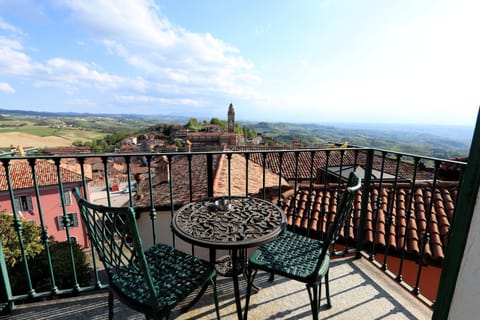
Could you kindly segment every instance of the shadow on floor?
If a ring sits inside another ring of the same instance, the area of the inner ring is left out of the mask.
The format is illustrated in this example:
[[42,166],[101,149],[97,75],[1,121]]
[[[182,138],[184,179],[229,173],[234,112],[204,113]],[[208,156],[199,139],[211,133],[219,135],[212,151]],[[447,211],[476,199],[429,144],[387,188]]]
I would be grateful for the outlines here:
[[[332,304],[332,309],[325,309],[325,299],[322,299],[320,319],[391,319],[431,319],[431,310],[378,270],[364,259],[356,260],[348,258],[331,261],[330,284]],[[252,295],[249,311],[249,319],[261,320],[274,319],[311,319],[311,311],[307,292],[303,284],[276,275],[275,282],[268,282],[269,274],[259,273],[256,278],[256,285],[262,289],[257,293]],[[83,294],[77,297],[39,302],[17,306],[12,315],[0,317],[0,320],[44,320],[48,319],[65,320],[88,319],[108,319],[107,291],[95,292],[97,293]],[[186,313],[180,314],[179,309],[184,303],[188,303],[189,299],[172,311],[171,319],[216,319],[211,288],[210,287],[197,304]],[[228,278],[219,278],[217,287],[220,307],[221,319],[237,319],[232,280]],[[143,315],[131,310],[115,299],[114,319],[126,319],[130,320],[145,319]],[[239,279],[243,306],[246,284],[245,279]]]

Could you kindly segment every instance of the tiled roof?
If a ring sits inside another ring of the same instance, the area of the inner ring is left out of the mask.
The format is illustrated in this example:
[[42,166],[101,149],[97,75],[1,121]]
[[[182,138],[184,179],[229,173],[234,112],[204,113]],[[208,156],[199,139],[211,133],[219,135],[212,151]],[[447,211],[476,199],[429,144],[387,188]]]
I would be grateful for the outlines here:
[[194,132],[188,133],[188,140],[193,143],[216,143],[220,144],[224,143],[233,144],[236,140],[243,141],[243,136],[242,134],[226,132],[205,132]]
[[443,162],[440,167],[439,170],[439,176],[441,180],[455,181],[459,180],[461,173],[464,169],[466,167],[462,164],[460,164],[457,162],[463,163],[467,163],[468,161],[468,157],[457,157],[453,159],[452,160],[451,158],[452,162]]
[[83,154],[90,153],[91,151],[89,147],[85,146],[61,146],[63,147],[58,147],[46,148],[42,149],[43,152],[50,155],[64,155]]
[[[78,162],[74,159],[70,159],[66,158],[61,160],[61,167],[67,170],[69,170],[81,175],[81,168]],[[87,179],[87,181],[92,179],[92,166],[89,164],[85,163],[84,166],[84,172]]]
[[[172,158],[171,164],[173,187],[173,201],[176,206],[190,202],[190,188],[191,188],[193,201],[206,197],[208,195],[207,166],[207,155],[194,155],[191,161],[191,169],[189,169],[189,164],[187,156],[176,156]],[[221,155],[213,155],[214,180],[213,183],[213,196],[219,196],[228,195],[228,158],[223,154]],[[231,195],[246,195],[246,160],[243,156],[233,154],[231,160]],[[263,186],[263,168],[250,160],[248,163],[248,194],[257,193]],[[153,189],[154,195],[154,203],[155,207],[165,207],[170,205],[170,189],[169,182],[165,181],[154,185]],[[150,202],[148,177],[144,177],[141,183],[141,190],[144,190],[143,195],[135,203],[135,207],[141,207],[145,208],[150,207]],[[265,187],[279,186],[279,176],[267,170],[265,173]],[[192,184],[190,187],[189,171],[192,172]],[[282,179],[281,182],[284,186],[288,185],[286,181]]]
[[[246,171],[247,163],[246,158],[238,154],[232,154],[231,163],[231,195],[246,195],[246,187],[247,175]],[[257,193],[263,188],[263,167],[255,162],[248,160],[248,194]],[[226,156],[222,156],[220,165],[219,163],[217,174],[214,185],[214,195],[217,196],[228,195],[228,165]],[[265,187],[273,187],[279,185],[279,175],[273,173],[269,170],[265,170]],[[288,184],[283,178],[280,185],[287,186]]]
[[[266,166],[276,173],[280,174],[280,160],[282,160],[282,176],[289,180],[293,180],[297,176],[299,180],[308,180],[311,176],[312,171],[315,176],[319,168],[332,167],[343,165],[351,165],[358,164],[362,165],[366,163],[366,152],[359,151],[355,157],[355,149],[336,149],[333,150],[314,152],[312,168],[312,153],[308,151],[299,152],[287,151],[279,153],[277,152],[270,152],[266,154],[265,162]],[[414,165],[404,161],[400,161],[399,171],[398,176],[404,179],[413,179]],[[386,156],[383,166],[385,172],[392,175],[396,173],[397,160]],[[416,179],[424,180],[433,179],[433,173],[425,170],[418,170]],[[263,154],[251,150],[250,159],[259,164],[263,164]],[[375,154],[373,161],[373,169],[381,171],[382,167],[383,158]],[[298,166],[297,164],[296,153],[298,156]],[[299,173],[296,175],[296,169]]]
[[188,134],[188,138],[191,140],[193,140],[197,138],[202,138],[211,137],[217,139],[224,133],[222,132],[189,132]]
[[[32,171],[27,160],[11,160],[9,166],[11,180],[13,189],[25,189],[34,187],[33,180]],[[44,186],[57,185],[58,183],[57,171],[55,163],[50,160],[37,160],[36,165],[37,181],[39,186]],[[63,183],[74,183],[82,182],[82,177],[80,174],[66,168],[62,165],[60,165],[60,171]],[[0,191],[7,191],[8,189],[5,167],[0,162]]]
[[[172,176],[173,201],[176,206],[190,201],[190,195],[189,170],[192,174],[192,199],[197,200],[207,195],[207,184],[206,155],[192,157],[190,171],[189,168],[189,162],[187,156],[173,156],[170,163],[171,167]],[[153,191],[154,207],[166,207],[170,205],[170,186],[168,181],[154,182]],[[140,191],[137,187],[137,198],[135,202],[135,207],[150,207],[150,198],[148,177],[144,177],[140,183]],[[218,162],[218,156],[214,155],[213,158],[214,163]]]
[[[411,198],[412,185],[407,183],[398,185],[395,191],[391,186],[383,184],[380,190],[377,186],[372,186],[367,209],[367,218],[365,224],[365,244],[369,246],[375,244],[377,249],[384,249],[388,246],[389,252],[400,253],[405,249],[408,254],[419,257],[422,238],[427,229],[430,234],[430,238],[425,248],[426,257],[440,262],[444,258],[448,232],[454,213],[454,199],[456,199],[458,188],[457,184],[449,182],[445,183],[439,182],[436,187],[433,199],[433,204],[429,217],[428,215],[431,198],[432,185],[428,183],[416,184]],[[291,190],[284,194],[285,197],[282,206],[288,216],[288,224],[305,232],[309,227],[314,236],[320,236],[327,228],[326,222],[333,221],[336,210],[338,194],[338,183],[325,186],[316,186],[309,197],[309,189],[299,189],[296,194]],[[360,220],[362,192],[359,192],[355,200],[350,226],[346,231],[342,230],[341,238],[350,241],[356,241]],[[405,238],[405,230],[409,231]],[[396,203],[391,205],[394,198]]]

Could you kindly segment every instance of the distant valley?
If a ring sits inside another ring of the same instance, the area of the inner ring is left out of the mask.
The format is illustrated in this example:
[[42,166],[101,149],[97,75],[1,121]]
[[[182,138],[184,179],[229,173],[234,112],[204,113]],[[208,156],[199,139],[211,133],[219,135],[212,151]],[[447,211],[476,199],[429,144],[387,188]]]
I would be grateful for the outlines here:
[[[350,145],[370,147],[416,154],[441,158],[451,158],[468,155],[474,128],[464,126],[383,124],[348,124],[344,123],[334,124],[308,124],[238,121],[239,124],[254,131],[262,136],[265,144],[291,146],[293,141],[299,143],[302,147],[322,145],[329,142],[341,143],[346,142]],[[171,123],[184,125],[189,121],[188,117],[163,116],[159,115],[111,115],[76,113],[62,113],[40,112],[0,109],[0,147],[5,149],[12,145],[33,145],[37,147],[60,145],[70,145],[74,140],[86,141],[92,139],[97,139],[120,130],[131,132],[132,134],[139,133],[160,123]]]
[[310,124],[274,123],[260,122],[258,123],[247,123],[248,127],[261,134],[265,137],[270,137],[286,144],[294,140],[298,141],[303,145],[318,145],[330,142],[342,143],[346,141],[350,145],[378,148],[441,158],[451,158],[468,155],[474,128],[463,126],[404,125],[344,124],[334,124],[328,125]]

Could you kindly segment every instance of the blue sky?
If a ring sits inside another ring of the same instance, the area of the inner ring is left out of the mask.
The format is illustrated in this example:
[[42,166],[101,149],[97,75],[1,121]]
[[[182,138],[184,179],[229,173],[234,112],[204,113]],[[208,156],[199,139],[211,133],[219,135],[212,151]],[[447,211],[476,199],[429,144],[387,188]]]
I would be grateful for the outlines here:
[[0,108],[46,111],[70,111],[102,113],[166,114],[207,118],[216,117],[225,118],[229,103],[233,102],[238,120],[322,123],[343,122],[457,124],[474,126],[480,102],[480,43],[477,38],[480,31],[480,0],[338,1],[334,0],[292,1],[264,0],[260,1],[166,0],[97,0],[93,1],[61,0],[44,1],[22,0],[0,0]]

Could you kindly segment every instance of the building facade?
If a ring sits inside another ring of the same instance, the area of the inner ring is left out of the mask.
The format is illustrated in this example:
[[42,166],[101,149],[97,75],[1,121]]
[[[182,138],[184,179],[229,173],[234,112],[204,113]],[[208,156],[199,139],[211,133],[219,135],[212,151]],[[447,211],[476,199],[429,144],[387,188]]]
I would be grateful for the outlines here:
[[[83,180],[81,174],[61,166],[62,184],[63,194],[61,194],[58,182],[56,165],[52,161],[44,160],[37,161],[35,166],[37,179],[39,186],[38,190],[39,198],[34,187],[32,170],[28,162],[24,160],[14,160],[10,162],[9,173],[14,195],[14,203],[12,204],[8,187],[5,168],[0,166],[0,212],[10,214],[16,213],[16,217],[21,221],[33,221],[39,226],[44,227],[49,237],[56,241],[65,241],[67,237],[65,221],[69,222],[69,236],[82,246],[88,246],[87,235],[81,219],[77,204],[71,191],[76,187],[82,188]],[[87,189],[89,194],[89,186],[87,182]]]

